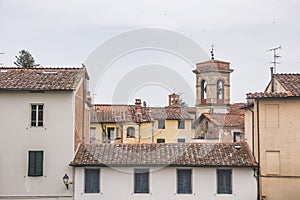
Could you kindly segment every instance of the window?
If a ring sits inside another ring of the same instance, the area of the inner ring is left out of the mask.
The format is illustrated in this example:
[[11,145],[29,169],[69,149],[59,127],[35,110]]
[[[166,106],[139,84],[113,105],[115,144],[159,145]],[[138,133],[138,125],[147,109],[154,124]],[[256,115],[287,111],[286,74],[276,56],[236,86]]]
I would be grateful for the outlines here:
[[224,81],[222,80],[218,80],[217,83],[217,94],[218,104],[219,102],[224,100]]
[[180,143],[185,143],[185,138],[177,138],[177,142]]
[[108,141],[113,141],[114,139],[114,131],[115,129],[111,127],[110,127],[108,128],[107,129],[107,137]]
[[232,170],[224,169],[218,169],[217,172],[217,193],[220,194],[232,194]]
[[205,103],[207,102],[203,101],[202,100],[205,100],[207,97],[207,84],[205,80],[202,80],[201,83],[201,101],[203,102],[200,103]]
[[90,130],[90,144],[96,143],[96,128],[95,127],[91,127]]
[[42,104],[31,104],[31,126],[39,127],[43,126],[43,111],[44,105]]
[[180,194],[191,194],[192,192],[192,170],[188,169],[177,169],[177,193]]
[[242,141],[242,137],[240,132],[233,132],[233,142],[241,142]]
[[163,119],[158,119],[158,129],[165,129],[165,120]]
[[149,193],[149,170],[147,169],[135,169],[134,172],[134,193]]
[[99,193],[100,189],[99,188],[100,184],[99,178],[100,180],[100,169],[85,169],[85,193]]
[[178,129],[185,129],[185,120],[181,119],[179,119],[178,122]]
[[165,138],[157,138],[157,143],[165,143]]
[[28,176],[43,176],[43,151],[29,151],[28,158]]
[[128,127],[127,130],[127,137],[134,138],[135,136],[135,131],[134,127]]

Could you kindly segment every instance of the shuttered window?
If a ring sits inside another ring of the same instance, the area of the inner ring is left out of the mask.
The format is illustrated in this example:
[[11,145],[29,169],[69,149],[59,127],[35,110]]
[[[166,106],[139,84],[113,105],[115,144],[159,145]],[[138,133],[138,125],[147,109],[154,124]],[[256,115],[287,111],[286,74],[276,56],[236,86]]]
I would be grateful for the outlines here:
[[149,170],[147,169],[135,169],[134,172],[134,193],[149,193]]
[[43,176],[43,151],[29,151],[28,160],[28,176]]
[[232,194],[232,170],[224,169],[218,169],[217,172],[217,193],[220,194]]
[[100,189],[99,190],[100,186],[100,169],[85,169],[85,193],[99,193]]
[[177,193],[180,194],[191,194],[192,192],[192,170],[188,169],[177,169]]

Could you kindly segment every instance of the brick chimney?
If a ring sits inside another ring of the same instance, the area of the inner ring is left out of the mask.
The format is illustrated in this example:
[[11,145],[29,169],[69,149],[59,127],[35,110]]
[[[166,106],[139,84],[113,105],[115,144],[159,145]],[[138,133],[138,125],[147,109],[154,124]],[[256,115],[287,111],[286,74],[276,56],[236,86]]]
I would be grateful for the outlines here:
[[142,112],[141,99],[135,99],[135,105],[136,113],[137,113],[141,114]]
[[178,107],[182,106],[180,104],[180,95],[174,93],[167,96],[169,96],[169,107]]

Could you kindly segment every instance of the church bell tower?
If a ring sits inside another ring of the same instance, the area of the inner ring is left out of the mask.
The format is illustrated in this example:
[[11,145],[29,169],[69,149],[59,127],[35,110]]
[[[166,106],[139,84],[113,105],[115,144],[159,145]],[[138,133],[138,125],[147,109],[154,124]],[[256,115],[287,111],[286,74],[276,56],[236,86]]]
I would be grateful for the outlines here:
[[233,69],[230,69],[230,63],[223,61],[215,60],[213,56],[213,50],[212,52],[212,57],[209,61],[201,62],[196,64],[196,69],[192,71],[196,74],[196,95],[197,117],[198,117],[203,113],[226,113],[229,111],[230,101],[230,73],[233,72]]

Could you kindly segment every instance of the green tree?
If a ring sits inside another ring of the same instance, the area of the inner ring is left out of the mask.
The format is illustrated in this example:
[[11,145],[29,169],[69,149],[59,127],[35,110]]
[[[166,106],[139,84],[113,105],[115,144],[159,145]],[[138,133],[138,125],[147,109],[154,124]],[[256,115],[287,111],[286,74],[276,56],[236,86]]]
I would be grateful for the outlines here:
[[40,64],[35,64],[35,61],[33,57],[29,52],[25,50],[21,50],[20,52],[19,50],[19,56],[15,56],[17,60],[13,63],[19,67],[30,68],[40,66]]

